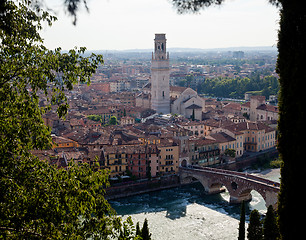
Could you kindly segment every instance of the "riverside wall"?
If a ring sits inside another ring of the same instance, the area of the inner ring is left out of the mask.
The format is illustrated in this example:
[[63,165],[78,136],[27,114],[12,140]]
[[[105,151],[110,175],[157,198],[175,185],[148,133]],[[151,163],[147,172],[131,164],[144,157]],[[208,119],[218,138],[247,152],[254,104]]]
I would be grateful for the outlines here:
[[170,176],[166,176],[154,179],[141,181],[130,182],[114,185],[106,189],[105,199],[110,200],[125,197],[141,194],[160,190],[165,189],[181,186],[180,185],[179,175],[172,175]]
[[271,149],[271,150],[261,153],[259,153],[245,157],[236,159],[236,161],[216,166],[214,167],[218,168],[235,171],[240,171],[249,167],[253,165],[262,161],[262,158],[269,159],[276,157],[278,157],[278,150],[276,149]]

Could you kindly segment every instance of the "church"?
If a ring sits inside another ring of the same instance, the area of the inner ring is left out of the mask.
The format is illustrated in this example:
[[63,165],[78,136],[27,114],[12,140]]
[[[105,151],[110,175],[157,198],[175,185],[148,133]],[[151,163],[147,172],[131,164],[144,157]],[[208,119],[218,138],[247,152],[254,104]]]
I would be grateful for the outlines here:
[[151,68],[151,78],[149,83],[143,87],[142,93],[136,97],[136,106],[154,109],[158,113],[166,114],[171,113],[185,116],[187,118],[193,118],[197,120],[202,120],[202,112],[205,108],[205,100],[198,96],[197,92],[190,88],[170,86],[169,81],[170,77],[169,54],[166,50],[166,39],[165,34],[155,34],[154,45],[154,52],[152,53]]

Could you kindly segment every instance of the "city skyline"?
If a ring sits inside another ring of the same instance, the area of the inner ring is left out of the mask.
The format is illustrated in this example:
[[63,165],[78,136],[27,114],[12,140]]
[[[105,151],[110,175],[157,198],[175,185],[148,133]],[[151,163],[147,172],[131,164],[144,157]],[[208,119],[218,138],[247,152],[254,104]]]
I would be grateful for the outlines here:
[[252,0],[228,0],[221,6],[215,6],[202,10],[197,14],[178,14],[176,9],[172,6],[171,1],[163,0],[150,0],[146,1],[134,0],[127,1],[119,0],[109,0],[101,1],[94,0],[88,1],[89,13],[84,9],[79,9],[76,27],[72,23],[73,19],[62,11],[63,5],[58,1],[47,6],[53,10],[58,19],[51,28],[45,26],[41,33],[47,47],[51,49],[58,47],[68,49],[85,46],[89,50],[116,50],[139,49],[153,49],[152,41],[155,33],[167,33],[167,44],[169,48],[199,48],[204,49],[234,47],[263,46],[276,46],[279,16],[277,9],[265,0],[256,1]]

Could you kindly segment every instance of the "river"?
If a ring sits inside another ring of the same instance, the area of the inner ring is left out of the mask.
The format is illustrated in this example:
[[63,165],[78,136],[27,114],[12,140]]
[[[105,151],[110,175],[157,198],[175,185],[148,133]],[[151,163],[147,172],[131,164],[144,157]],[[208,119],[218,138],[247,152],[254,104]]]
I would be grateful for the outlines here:
[[[174,239],[179,240],[194,240],[201,239],[214,240],[237,239],[240,213],[240,205],[228,205],[229,196],[228,192],[215,195],[204,195],[202,184],[196,183],[186,186],[165,190],[109,201],[113,208],[124,218],[130,215],[135,223],[138,221],[143,222],[146,217],[148,220],[150,232],[152,233],[152,239],[157,240],[161,239],[166,240]],[[259,210],[263,215],[266,211],[265,202],[258,192],[252,191],[252,201],[246,204],[247,221],[250,212],[254,209]],[[279,170],[267,170],[257,175],[276,181],[279,181],[280,174]]]

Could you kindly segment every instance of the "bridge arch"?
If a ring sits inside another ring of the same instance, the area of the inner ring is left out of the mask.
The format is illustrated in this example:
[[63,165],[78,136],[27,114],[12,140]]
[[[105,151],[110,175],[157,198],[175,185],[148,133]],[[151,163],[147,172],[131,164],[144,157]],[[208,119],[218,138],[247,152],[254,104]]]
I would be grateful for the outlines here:
[[224,191],[223,185],[227,189],[230,195],[230,203],[239,203],[243,201],[250,201],[252,197],[251,191],[254,190],[260,194],[266,202],[266,206],[272,205],[275,209],[277,205],[277,197],[279,190],[279,183],[275,182],[255,176],[242,173],[219,169],[214,169],[205,167],[207,168],[180,168],[180,175],[181,183],[190,183],[192,179],[196,179],[202,184],[204,188],[206,193],[211,194],[219,193]]
[[204,191],[207,193],[209,193],[209,189],[210,189],[207,179],[198,177],[196,176],[186,176],[183,178],[181,178],[181,183],[186,184],[194,182],[195,180],[199,181],[204,188]]

